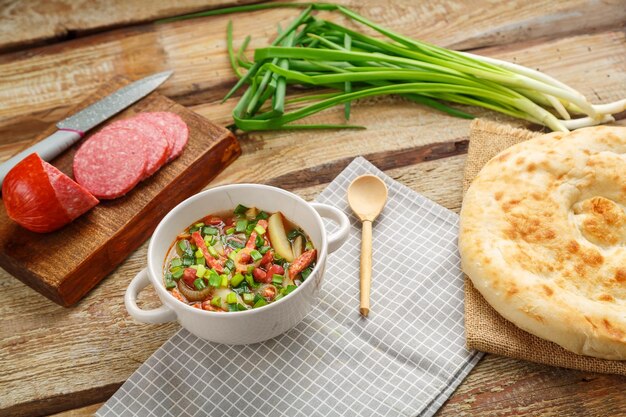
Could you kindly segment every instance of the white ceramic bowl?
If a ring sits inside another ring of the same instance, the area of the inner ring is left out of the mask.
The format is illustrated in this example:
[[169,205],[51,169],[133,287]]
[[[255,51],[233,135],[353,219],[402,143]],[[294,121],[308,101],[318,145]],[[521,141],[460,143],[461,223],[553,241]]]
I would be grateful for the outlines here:
[[[164,217],[155,230],[148,248],[148,266],[134,277],[125,293],[125,305],[130,315],[136,320],[146,323],[161,323],[176,320],[185,328],[202,339],[225,344],[246,344],[260,342],[279,335],[299,323],[310,310],[319,293],[325,269],[327,255],[341,246],[347,238],[349,230],[349,220],[345,214],[333,207],[324,204],[308,203],[294,194],[275,187],[253,184],[237,184],[216,187],[197,194],[182,202]],[[264,307],[240,312],[213,312],[194,308],[176,299],[164,286],[163,277],[164,260],[168,250],[178,234],[193,222],[209,214],[235,209],[237,203],[271,212],[280,211],[290,220],[302,228],[309,236],[318,252],[317,263],[310,276],[294,291],[287,296]],[[138,294],[149,284],[153,285],[163,305],[153,310],[141,310],[136,303]],[[339,224],[339,230],[331,236],[327,236],[321,216],[331,219]]]

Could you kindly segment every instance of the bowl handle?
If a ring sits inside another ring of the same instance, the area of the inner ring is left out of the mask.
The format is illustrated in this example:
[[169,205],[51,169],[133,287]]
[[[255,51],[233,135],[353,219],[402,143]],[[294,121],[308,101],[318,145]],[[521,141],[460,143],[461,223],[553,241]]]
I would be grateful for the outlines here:
[[155,309],[145,310],[139,308],[136,301],[139,293],[150,284],[147,267],[136,275],[132,280],[125,293],[125,305],[128,312],[135,320],[145,323],[156,324],[172,321],[176,319],[176,313],[168,307],[163,305]]
[[328,249],[329,253],[332,253],[344,244],[348,237],[350,229],[350,223],[348,217],[343,212],[336,208],[326,204],[318,203],[311,203],[311,206],[323,217],[334,221],[339,224],[339,229],[328,237]]

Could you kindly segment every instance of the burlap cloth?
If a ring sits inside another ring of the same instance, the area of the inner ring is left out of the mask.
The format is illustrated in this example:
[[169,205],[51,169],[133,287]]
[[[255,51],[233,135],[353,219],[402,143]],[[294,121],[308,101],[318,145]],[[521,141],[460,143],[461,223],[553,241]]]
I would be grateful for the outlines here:
[[[467,275],[465,281],[465,328],[468,347],[482,351],[549,365],[594,372],[626,375],[626,361],[612,361],[577,355],[566,350],[554,343],[539,338],[520,329],[497,313],[474,287]],[[470,140],[464,176],[463,188],[465,192],[484,164],[501,151],[511,146],[539,135],[538,133],[477,119],[472,122],[470,132]]]

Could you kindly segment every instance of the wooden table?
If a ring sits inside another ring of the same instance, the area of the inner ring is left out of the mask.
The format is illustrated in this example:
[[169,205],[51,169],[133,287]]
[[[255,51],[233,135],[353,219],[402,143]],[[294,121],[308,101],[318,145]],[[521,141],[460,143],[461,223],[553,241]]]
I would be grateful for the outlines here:
[[[159,25],[147,23],[155,18],[243,2],[238,0],[157,2],[159,7],[146,0],[95,2],[66,0],[18,2],[0,1],[0,157],[7,158],[20,149],[39,131],[60,118],[64,111],[117,73],[135,78],[170,68],[177,72],[160,91],[217,123],[228,124],[235,99],[220,106],[219,101],[235,81],[225,52],[225,28],[229,17],[212,17]],[[178,329],[178,324],[146,325],[132,321],[123,307],[123,293],[130,279],[141,269],[147,252],[145,243],[73,309],[58,307],[4,272],[0,272],[0,415],[43,415],[61,411],[64,416],[91,415],[143,361]],[[603,103],[626,97],[626,9],[623,0],[553,2],[477,0],[472,2],[439,0],[425,2],[350,0],[345,3],[371,19],[404,34],[445,46],[497,57],[540,69],[576,87],[594,102]],[[291,190],[307,199],[312,199],[359,153],[400,182],[458,213],[461,203],[461,179],[468,140],[468,122],[399,99],[381,98],[363,101],[353,106],[352,122],[369,126],[365,131],[343,131],[254,133],[240,135],[244,154],[209,186],[254,180]],[[608,416],[626,415],[626,378],[553,368],[487,354],[439,412],[440,416],[479,415],[483,416],[528,415]],[[234,15],[236,47],[247,34],[255,34],[251,47],[264,46],[275,32],[276,24],[296,15],[294,10],[276,10]],[[341,122],[343,109],[334,109],[314,119]],[[520,124],[489,112],[471,109],[478,116]],[[145,295],[144,305],[157,305],[155,294]],[[626,125],[626,115],[620,114],[617,124]]]

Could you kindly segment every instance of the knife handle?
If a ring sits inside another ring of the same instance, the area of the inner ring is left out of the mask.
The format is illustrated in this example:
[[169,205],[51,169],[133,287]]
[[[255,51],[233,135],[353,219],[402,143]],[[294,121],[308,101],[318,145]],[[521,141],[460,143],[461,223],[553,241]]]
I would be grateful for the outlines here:
[[0,187],[6,176],[11,169],[27,156],[35,152],[45,161],[49,161],[60,154],[81,139],[81,135],[78,132],[65,130],[57,130],[56,132],[32,146],[22,151],[0,165]]

